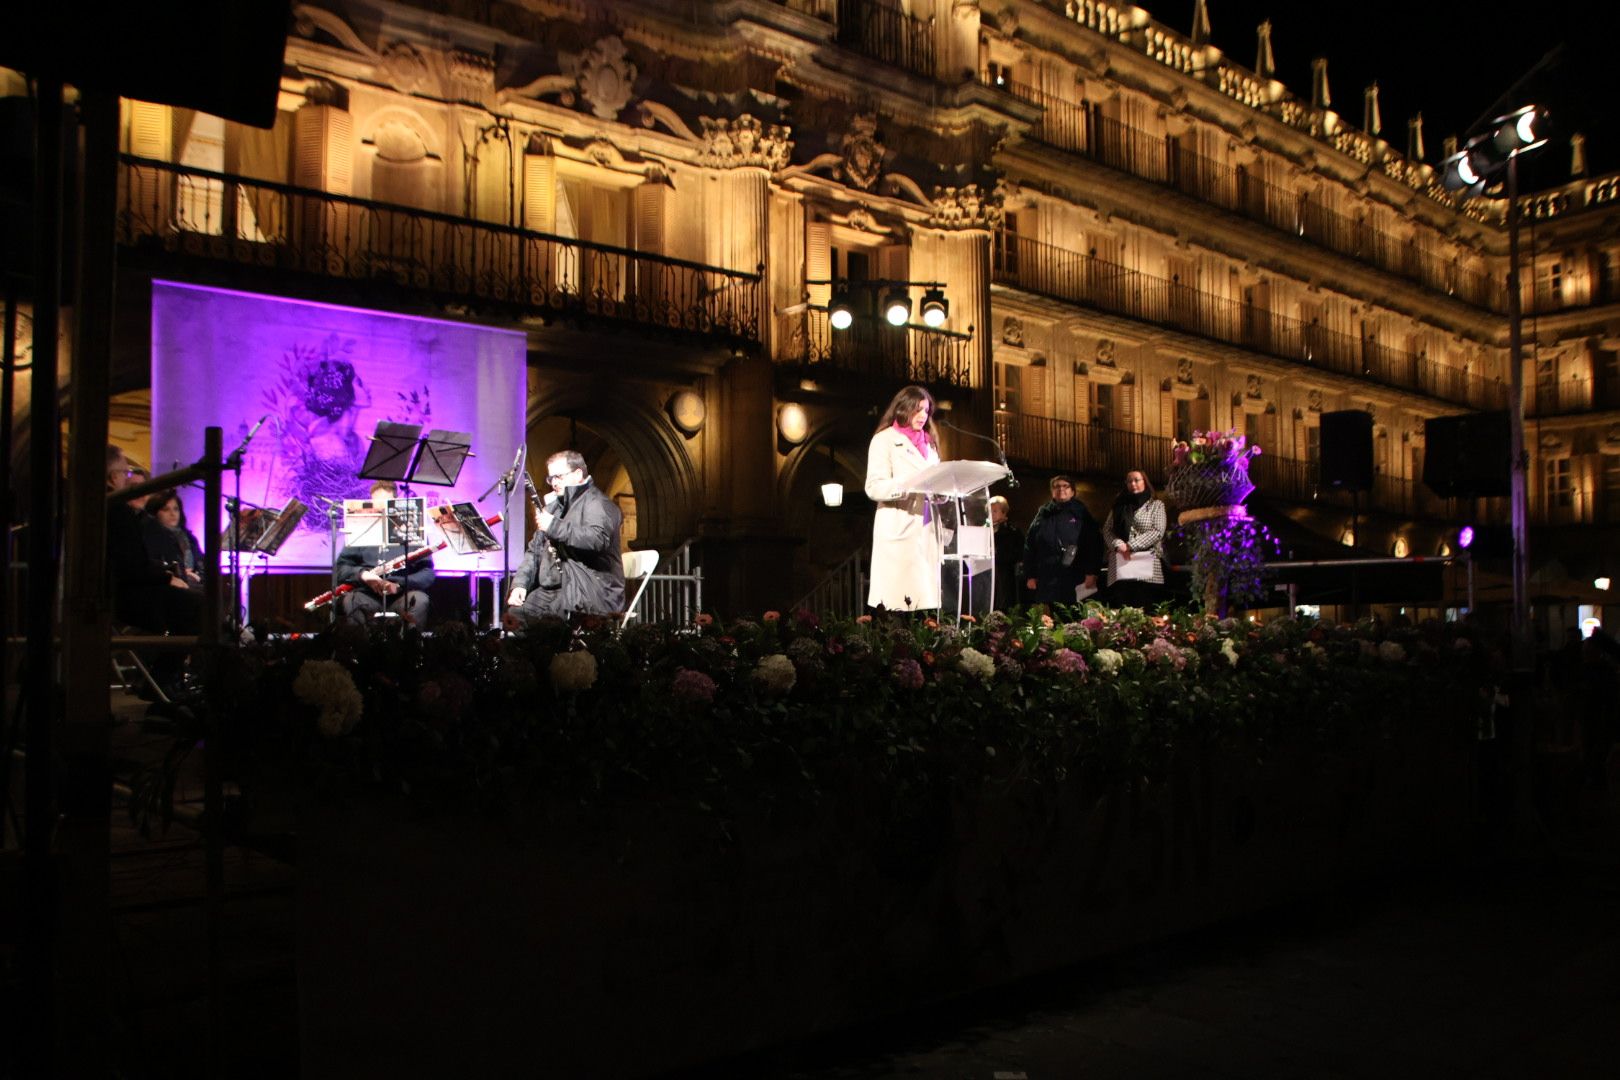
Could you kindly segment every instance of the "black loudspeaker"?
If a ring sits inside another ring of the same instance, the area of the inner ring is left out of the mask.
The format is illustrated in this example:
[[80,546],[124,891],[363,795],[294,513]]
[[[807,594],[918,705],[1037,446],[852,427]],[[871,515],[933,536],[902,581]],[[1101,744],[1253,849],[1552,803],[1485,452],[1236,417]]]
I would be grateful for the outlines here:
[[1510,491],[1510,431],[1507,411],[1497,411],[1428,419],[1425,423],[1425,452],[1422,481],[1439,496],[1468,498],[1509,495]]
[[291,0],[171,0],[163,4],[106,4],[80,0],[54,0],[50,3],[20,5],[7,15],[6,32],[0,35],[0,64],[42,78],[59,79],[77,87],[204,111],[246,124],[269,128],[275,119],[285,42],[291,23]]
[[1373,485],[1373,421],[1370,413],[1362,410],[1344,410],[1322,413],[1320,420],[1320,458],[1321,480],[1324,485],[1348,491],[1368,491]]

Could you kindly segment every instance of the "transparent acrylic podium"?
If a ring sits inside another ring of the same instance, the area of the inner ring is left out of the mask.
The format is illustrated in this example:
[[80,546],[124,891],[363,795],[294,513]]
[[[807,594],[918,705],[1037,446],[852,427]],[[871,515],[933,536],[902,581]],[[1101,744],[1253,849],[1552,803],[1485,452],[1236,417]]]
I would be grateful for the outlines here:
[[[994,598],[994,535],[987,516],[990,486],[1012,475],[1009,469],[998,462],[953,460],[926,467],[905,480],[905,493],[927,495],[935,506],[934,525],[940,536],[943,555],[942,588],[954,582],[955,614],[958,620],[966,611],[981,615],[988,611]],[[989,590],[983,591],[985,612],[976,611],[974,580],[988,574]],[[949,607],[947,595],[942,591],[942,612]]]

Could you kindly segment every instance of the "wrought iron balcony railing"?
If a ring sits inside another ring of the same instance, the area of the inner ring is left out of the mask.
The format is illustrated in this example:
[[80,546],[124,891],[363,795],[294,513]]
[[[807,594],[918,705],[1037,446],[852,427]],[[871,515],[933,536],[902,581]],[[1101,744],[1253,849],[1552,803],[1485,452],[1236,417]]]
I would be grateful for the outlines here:
[[791,358],[800,361],[809,369],[835,370],[894,381],[964,388],[972,386],[972,340],[969,335],[913,325],[894,327],[875,317],[859,318],[847,330],[833,330],[826,309],[812,307],[803,313],[803,323],[792,332],[803,339],[802,348],[793,348]]
[[917,18],[874,0],[839,0],[837,11],[838,27],[837,40],[842,44],[874,59],[931,79],[936,70],[933,20]]
[[1342,214],[1306,196],[1268,182],[1239,167],[1233,167],[1190,150],[1174,137],[1144,130],[1100,114],[1090,103],[1068,100],[1017,82],[1002,82],[999,87],[1045,109],[1034,135],[1046,144],[1179,191],[1201,201],[1244,216],[1282,232],[1420,284],[1433,291],[1498,312],[1506,311],[1504,284],[1481,271],[1467,269],[1411,241],[1404,241],[1360,218]]
[[1277,314],[1267,308],[1230,300],[1173,280],[1155,277],[1086,255],[1001,231],[992,246],[992,281],[1015,288],[1125,316],[1331,372],[1482,409],[1506,406],[1506,386],[1429,359],[1425,355]]
[[188,257],[361,281],[383,281],[453,302],[503,305],[522,313],[543,312],[594,317],[745,343],[760,342],[761,277],[660,255],[448,215],[125,156],[120,175],[118,243],[132,249],[154,248]]

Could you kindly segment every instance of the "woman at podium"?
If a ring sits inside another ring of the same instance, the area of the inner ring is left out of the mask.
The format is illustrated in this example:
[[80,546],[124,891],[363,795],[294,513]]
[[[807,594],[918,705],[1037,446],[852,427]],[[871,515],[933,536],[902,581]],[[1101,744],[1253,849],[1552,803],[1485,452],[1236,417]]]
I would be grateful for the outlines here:
[[869,446],[865,493],[878,504],[874,521],[868,605],[894,611],[937,609],[940,605],[942,545],[926,495],[905,493],[905,482],[918,471],[941,460],[933,420],[935,402],[926,389],[913,385],[901,389],[888,405]]

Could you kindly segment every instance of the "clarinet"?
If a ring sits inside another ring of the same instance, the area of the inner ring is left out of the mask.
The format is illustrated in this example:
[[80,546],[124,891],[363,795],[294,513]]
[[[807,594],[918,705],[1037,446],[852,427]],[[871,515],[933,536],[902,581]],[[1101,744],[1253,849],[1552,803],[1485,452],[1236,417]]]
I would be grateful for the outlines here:
[[[449,546],[449,540],[444,540],[435,545],[425,546],[396,557],[378,565],[375,569],[378,573],[386,575],[405,568],[411,563],[430,556]],[[303,604],[305,611],[316,611],[331,604],[338,598],[355,590],[356,586],[345,582]],[[498,513],[484,519],[486,525],[493,526],[499,524],[504,516]]]

